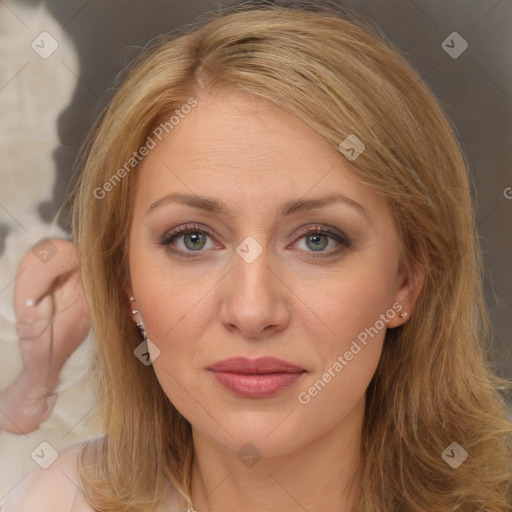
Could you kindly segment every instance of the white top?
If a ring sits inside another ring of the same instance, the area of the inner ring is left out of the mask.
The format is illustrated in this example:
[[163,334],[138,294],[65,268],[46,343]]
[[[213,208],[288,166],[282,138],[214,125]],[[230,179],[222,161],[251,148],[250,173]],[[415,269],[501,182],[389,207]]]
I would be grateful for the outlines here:
[[[78,472],[78,457],[85,443],[78,443],[60,452],[57,458],[45,469],[37,465],[29,471],[9,493],[5,503],[1,510],[6,512],[94,512],[93,508],[88,504],[81,489]],[[172,495],[162,508],[166,512],[183,512],[185,508],[181,498],[175,490]],[[44,458],[40,464],[44,467],[47,463]]]

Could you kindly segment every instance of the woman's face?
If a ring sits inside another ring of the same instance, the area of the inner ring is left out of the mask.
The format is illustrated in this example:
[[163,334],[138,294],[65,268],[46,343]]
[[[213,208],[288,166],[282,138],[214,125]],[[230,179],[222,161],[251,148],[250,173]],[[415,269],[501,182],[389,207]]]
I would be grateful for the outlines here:
[[[266,456],[283,454],[302,447],[334,429],[360,429],[366,389],[377,367],[386,330],[402,323],[399,312],[411,312],[412,302],[408,278],[399,271],[399,242],[392,218],[383,199],[351,177],[346,161],[302,121],[263,100],[253,99],[243,93],[226,92],[198,98],[198,103],[145,158],[138,170],[139,174],[129,246],[131,285],[126,292],[133,296],[149,338],[154,370],[165,393],[196,431],[217,444],[236,451],[250,441]],[[247,360],[218,363],[235,357]],[[282,363],[255,359],[278,358]]]

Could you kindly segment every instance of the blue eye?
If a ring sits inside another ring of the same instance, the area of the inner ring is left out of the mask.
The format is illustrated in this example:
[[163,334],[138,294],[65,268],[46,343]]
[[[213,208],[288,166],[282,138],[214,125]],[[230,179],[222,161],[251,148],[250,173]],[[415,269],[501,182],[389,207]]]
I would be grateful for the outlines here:
[[200,252],[206,245],[208,237],[212,236],[210,232],[197,225],[185,225],[177,228],[167,235],[160,245],[171,246],[181,239],[182,245],[185,248],[179,248],[173,252],[179,253],[188,252]]
[[[336,254],[341,250],[335,247],[340,245],[345,248],[349,248],[351,244],[349,238],[342,234],[334,232],[323,226],[318,225],[316,226],[308,227],[299,233],[300,237],[298,241],[304,241],[306,248],[311,250],[305,252],[319,253],[318,256],[326,256]],[[336,246],[331,250],[327,251],[326,250],[329,246],[330,242],[335,242],[331,244]]]
[[[213,234],[208,230],[201,226],[196,224],[181,226],[168,233],[161,242],[161,245],[170,247],[173,253],[185,257],[194,257],[194,253],[204,252],[203,249],[207,250],[215,247],[213,240]],[[334,232],[323,226],[318,225],[306,228],[300,232],[297,242],[304,241],[306,247],[303,252],[310,253],[317,253],[319,257],[336,254],[342,250],[339,246],[346,248],[350,247],[350,240],[343,234]],[[327,251],[330,245],[334,245],[334,247]]]

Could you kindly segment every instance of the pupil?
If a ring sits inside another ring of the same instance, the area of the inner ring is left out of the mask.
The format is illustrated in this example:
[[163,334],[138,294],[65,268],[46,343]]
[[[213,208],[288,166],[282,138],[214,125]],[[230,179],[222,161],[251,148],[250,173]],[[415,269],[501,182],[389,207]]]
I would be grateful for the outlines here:
[[[324,249],[327,245],[328,241],[326,235],[316,234],[317,235],[312,235],[307,238],[308,246],[309,242],[313,242],[314,246],[310,246],[313,250]],[[325,242],[319,245],[318,242],[323,242],[321,241]]]
[[[205,238],[203,234],[201,233],[188,233],[190,234],[186,234],[184,240],[185,244],[188,249],[200,249],[204,246],[205,242]],[[191,241],[191,244],[187,243],[187,241]]]

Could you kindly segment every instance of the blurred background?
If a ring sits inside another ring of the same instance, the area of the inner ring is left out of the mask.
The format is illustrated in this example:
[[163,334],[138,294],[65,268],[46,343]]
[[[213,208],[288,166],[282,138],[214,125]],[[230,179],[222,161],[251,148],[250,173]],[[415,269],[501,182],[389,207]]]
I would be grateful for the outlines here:
[[[192,22],[201,14],[235,3],[210,0],[108,0],[0,0],[0,350],[0,389],[6,387],[19,371],[21,363],[14,326],[13,284],[22,255],[43,236],[70,238],[68,210],[62,208],[66,194],[74,180],[74,161],[89,129],[110,98],[115,78],[152,38]],[[491,357],[500,376],[512,379],[512,32],[512,1],[506,0],[340,0],[338,4],[374,21],[430,86],[454,124],[469,163],[480,237],[485,259],[485,291],[494,331],[494,345]],[[92,395],[88,372],[91,341],[89,337],[66,364],[59,387],[59,399],[53,416],[31,435],[17,436],[0,431],[0,504],[9,490],[34,463],[30,453],[44,440],[57,450],[96,434],[97,428],[92,421],[96,400]]]

